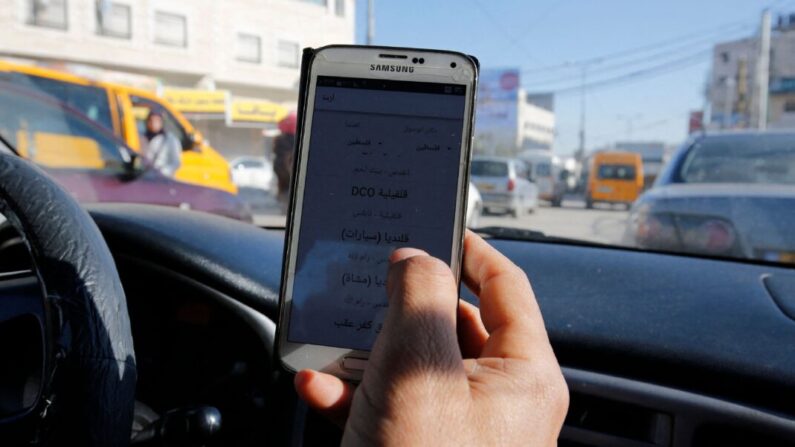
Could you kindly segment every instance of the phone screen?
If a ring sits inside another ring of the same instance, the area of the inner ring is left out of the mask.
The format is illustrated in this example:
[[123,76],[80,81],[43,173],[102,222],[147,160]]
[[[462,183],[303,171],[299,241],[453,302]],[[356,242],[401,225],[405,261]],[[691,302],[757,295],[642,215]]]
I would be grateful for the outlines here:
[[386,280],[389,254],[397,247],[409,246],[423,249],[431,255],[450,263],[452,252],[465,114],[467,85],[318,76],[314,105],[298,236],[288,338],[292,342],[362,350],[369,350],[381,329],[387,306]]

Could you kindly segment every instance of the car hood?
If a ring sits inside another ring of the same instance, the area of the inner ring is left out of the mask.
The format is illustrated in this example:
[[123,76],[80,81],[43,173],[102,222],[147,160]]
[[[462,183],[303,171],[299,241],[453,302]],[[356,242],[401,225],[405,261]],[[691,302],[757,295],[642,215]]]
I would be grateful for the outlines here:
[[784,185],[740,184],[677,184],[652,189],[642,196],[636,209],[646,206],[652,213],[665,213],[673,215],[723,219],[731,223],[735,230],[741,245],[742,254],[750,258],[774,259],[781,253],[795,253],[795,234],[792,230],[792,222],[795,222],[795,187]]

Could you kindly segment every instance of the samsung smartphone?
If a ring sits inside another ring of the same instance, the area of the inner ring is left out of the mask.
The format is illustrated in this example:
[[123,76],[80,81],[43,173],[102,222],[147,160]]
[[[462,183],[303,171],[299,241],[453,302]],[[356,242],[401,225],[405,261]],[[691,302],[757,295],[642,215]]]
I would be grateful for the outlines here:
[[278,353],[285,368],[295,371],[309,367],[352,380],[360,379],[372,346],[381,329],[387,309],[386,279],[389,253],[404,245],[419,248],[447,262],[458,276],[460,269],[472,131],[477,64],[473,59],[460,53],[412,49],[342,46],[331,46],[316,50],[311,58],[306,56],[302,70],[304,81],[290,215],[288,223],[281,290]]

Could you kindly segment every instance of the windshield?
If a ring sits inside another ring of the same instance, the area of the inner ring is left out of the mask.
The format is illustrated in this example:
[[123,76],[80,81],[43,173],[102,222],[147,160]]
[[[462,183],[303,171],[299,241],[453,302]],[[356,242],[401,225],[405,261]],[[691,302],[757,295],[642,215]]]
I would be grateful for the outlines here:
[[718,138],[706,139],[695,144],[690,151],[680,174],[685,183],[741,183],[795,185],[795,142],[791,135],[763,135],[761,136],[740,136],[732,138]]
[[634,166],[628,165],[622,165],[616,164],[614,165],[600,165],[598,172],[598,176],[600,179],[615,180],[633,180],[636,175]]
[[508,168],[507,163],[503,162],[474,160],[471,165],[471,176],[496,177],[506,177],[508,174]]
[[[302,49],[333,44],[353,44],[453,50],[476,56],[480,65],[465,222],[472,228],[501,227],[499,235],[530,235],[640,249],[792,264],[795,249],[795,143],[795,2],[726,0],[643,2],[620,0],[612,2],[443,0],[439,1],[281,0],[260,3],[228,0],[221,9],[190,0],[151,2],[83,0],[17,0],[0,22],[0,135],[19,154],[49,170],[82,203],[111,202],[149,203],[218,214],[263,227],[285,227],[294,158]],[[363,149],[377,138],[371,136],[353,142]]]

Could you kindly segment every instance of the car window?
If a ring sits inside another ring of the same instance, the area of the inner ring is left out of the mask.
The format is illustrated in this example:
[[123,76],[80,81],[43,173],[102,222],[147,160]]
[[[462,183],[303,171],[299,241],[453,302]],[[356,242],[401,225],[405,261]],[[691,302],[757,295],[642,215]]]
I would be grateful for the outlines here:
[[540,163],[536,165],[536,174],[539,176],[548,176],[552,175],[551,172],[551,165],[547,163]]
[[242,166],[248,168],[260,168],[263,166],[262,162],[255,160],[245,160],[237,163],[238,166]]
[[770,135],[756,138],[743,137],[733,138],[707,138],[694,144],[683,164],[680,176],[685,183],[746,183],[795,185],[795,141],[783,135]]
[[76,84],[27,74],[12,72],[0,73],[0,80],[9,81],[31,89],[41,94],[47,95],[56,100],[61,101],[76,109],[86,116],[108,129],[114,130],[107,91],[100,87]]
[[471,169],[471,175],[475,176],[492,177],[504,177],[508,176],[508,166],[506,162],[492,161],[484,161],[476,160],[472,162]]
[[636,177],[635,167],[631,165],[613,164],[604,164],[599,166],[598,173],[598,178],[609,180],[634,180]]
[[161,105],[154,101],[135,95],[130,95],[130,99],[135,109],[136,126],[140,137],[145,139],[146,131],[146,118],[150,111],[155,111],[163,115],[165,130],[175,136],[181,143],[184,149],[192,149],[192,144],[187,134],[176,118],[166,109]]
[[0,86],[0,133],[23,156],[44,167],[54,169],[99,170],[121,171],[125,162],[120,149],[121,143],[97,125],[73,110],[64,108],[59,103],[55,103],[44,97],[40,98]]

